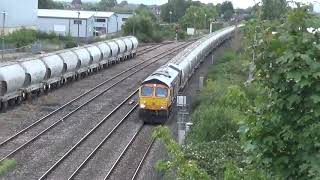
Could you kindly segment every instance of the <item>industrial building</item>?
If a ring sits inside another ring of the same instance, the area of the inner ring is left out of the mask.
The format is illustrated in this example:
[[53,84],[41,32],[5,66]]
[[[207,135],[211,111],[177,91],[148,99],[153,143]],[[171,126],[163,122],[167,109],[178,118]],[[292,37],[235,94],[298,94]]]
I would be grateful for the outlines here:
[[127,18],[133,14],[119,14],[112,12],[88,11],[66,10],[38,9],[38,13],[37,30],[45,32],[54,32],[58,34],[65,35],[70,35],[73,37],[78,37],[84,38],[96,36],[102,36],[107,34],[114,33],[120,31],[122,26],[125,22]]
[[11,32],[15,30],[17,30],[23,27],[28,28],[36,28],[37,22],[37,20],[38,0],[0,0],[0,14],[1,30],[4,22],[4,29],[5,33]]

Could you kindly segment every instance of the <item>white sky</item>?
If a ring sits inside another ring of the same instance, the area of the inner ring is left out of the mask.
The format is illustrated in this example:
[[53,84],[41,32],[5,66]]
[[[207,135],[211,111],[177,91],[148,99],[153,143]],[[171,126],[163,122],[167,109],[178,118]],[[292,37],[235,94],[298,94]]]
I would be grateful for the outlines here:
[[[246,8],[253,5],[254,4],[254,0],[228,0],[232,2],[235,8]],[[149,5],[153,4],[157,4],[159,5],[168,2],[168,0],[126,0],[130,3],[132,3],[141,4],[141,3]],[[314,8],[320,10],[320,0],[297,0],[295,1],[304,2],[313,2],[316,8]],[[215,4],[223,2],[227,0],[200,0],[201,2],[206,3],[211,3]],[[100,0],[98,0],[82,0],[82,2],[96,2]],[[54,0],[57,1],[73,1],[71,0]],[[118,3],[122,1],[123,0],[117,0],[118,2]],[[259,2],[261,0],[256,0],[256,2]]]

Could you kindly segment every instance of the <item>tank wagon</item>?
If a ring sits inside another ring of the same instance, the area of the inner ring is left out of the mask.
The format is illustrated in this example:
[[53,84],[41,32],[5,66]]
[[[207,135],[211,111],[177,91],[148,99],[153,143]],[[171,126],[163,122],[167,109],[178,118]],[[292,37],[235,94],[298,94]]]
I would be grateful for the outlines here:
[[136,37],[132,36],[129,36],[96,43],[89,45],[69,49],[41,55],[26,59],[20,59],[10,62],[4,63],[0,63],[0,110],[5,111],[9,105],[18,104],[23,100],[31,98],[34,95],[38,95],[49,90],[53,87],[57,88],[66,83],[86,76],[91,73],[107,67],[114,63],[134,57],[138,47],[138,41]]
[[[235,26],[231,26],[210,34],[200,39],[189,46],[179,53],[166,64],[159,68],[143,81],[139,89],[139,114],[145,122],[155,123],[156,122],[163,122],[169,115],[170,111],[179,91],[181,91],[186,85],[189,79],[195,71],[208,55],[213,50],[221,45],[225,41],[231,38],[236,28]],[[150,117],[150,115],[160,116],[161,118]]]

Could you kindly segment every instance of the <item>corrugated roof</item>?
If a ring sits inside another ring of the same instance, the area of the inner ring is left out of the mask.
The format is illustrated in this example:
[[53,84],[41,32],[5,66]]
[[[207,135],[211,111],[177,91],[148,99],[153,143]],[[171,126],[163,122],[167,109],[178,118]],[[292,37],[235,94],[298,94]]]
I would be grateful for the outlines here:
[[38,17],[44,17],[63,18],[70,18],[74,19],[78,18],[78,12],[80,12],[79,18],[82,19],[88,19],[92,17],[98,17],[107,18],[113,15],[114,13],[115,12],[110,12],[92,11],[85,11],[69,10],[65,10],[47,9],[38,9]]

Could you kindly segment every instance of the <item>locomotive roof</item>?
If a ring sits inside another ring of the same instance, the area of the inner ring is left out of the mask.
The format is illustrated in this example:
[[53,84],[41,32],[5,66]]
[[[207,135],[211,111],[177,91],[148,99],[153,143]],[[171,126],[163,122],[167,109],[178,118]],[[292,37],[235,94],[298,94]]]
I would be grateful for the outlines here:
[[172,83],[177,76],[178,76],[179,72],[178,72],[174,69],[168,66],[169,65],[164,65],[158,69],[143,81],[143,84],[147,83],[156,82],[160,82],[170,87],[172,86]]

